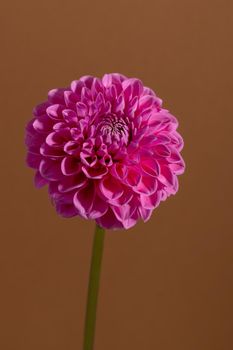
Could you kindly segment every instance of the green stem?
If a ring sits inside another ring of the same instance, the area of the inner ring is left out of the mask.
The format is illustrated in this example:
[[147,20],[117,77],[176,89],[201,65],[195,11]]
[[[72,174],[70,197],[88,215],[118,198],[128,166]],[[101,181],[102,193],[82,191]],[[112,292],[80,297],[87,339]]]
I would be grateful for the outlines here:
[[99,282],[100,278],[101,264],[104,242],[105,230],[96,225],[95,232],[94,240],[92,250],[92,257],[89,278],[88,294],[86,310],[85,328],[84,333],[84,345],[83,350],[93,350],[94,339],[95,331],[96,313],[98,297]]

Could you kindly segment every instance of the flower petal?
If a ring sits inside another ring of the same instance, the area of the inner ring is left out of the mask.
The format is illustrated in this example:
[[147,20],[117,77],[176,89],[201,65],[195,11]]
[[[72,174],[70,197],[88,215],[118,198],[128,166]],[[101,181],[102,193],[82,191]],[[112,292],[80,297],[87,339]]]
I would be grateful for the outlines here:
[[161,199],[161,195],[160,191],[156,191],[154,194],[150,195],[141,194],[140,199],[141,205],[142,203],[143,208],[148,209],[155,209],[159,204]]
[[83,173],[79,173],[72,176],[67,176],[60,182],[58,186],[58,190],[63,193],[72,191],[79,188],[84,187],[84,186],[87,182],[87,180]]
[[41,160],[39,168],[41,175],[46,179],[51,181],[55,181],[60,180],[64,176],[61,171],[61,161],[59,160],[58,160],[45,159]]
[[110,175],[100,180],[99,184],[99,188],[103,196],[108,200],[116,199],[122,196],[122,195],[124,191],[122,186],[115,178]]
[[46,185],[47,183],[48,185],[48,180],[47,180],[41,176],[40,172],[38,171],[37,171],[34,178],[34,183],[36,187],[36,188],[40,188]]
[[79,159],[72,157],[67,156],[67,157],[64,158],[61,163],[61,170],[63,174],[67,176],[72,175],[73,175],[80,172],[81,170],[81,164]]
[[142,176],[140,181],[136,187],[134,188],[135,192],[139,193],[140,194],[145,194],[149,195],[155,193],[157,189],[157,181],[155,177],[149,176]]
[[107,212],[104,215],[100,217],[96,220],[97,224],[103,228],[108,229],[122,229],[124,228],[122,223],[118,220],[117,219],[111,208],[109,208]]
[[108,173],[108,169],[104,167],[96,168],[88,168],[84,166],[83,165],[82,169],[86,176],[91,179],[100,179],[105,175]]

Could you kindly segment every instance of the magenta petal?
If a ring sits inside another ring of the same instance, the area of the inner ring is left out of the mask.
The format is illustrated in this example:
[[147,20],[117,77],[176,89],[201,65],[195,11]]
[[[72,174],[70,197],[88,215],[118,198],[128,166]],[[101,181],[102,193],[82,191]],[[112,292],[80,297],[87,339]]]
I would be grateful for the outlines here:
[[105,74],[102,79],[102,82],[105,88],[107,88],[111,86],[112,84],[112,75],[110,74]]
[[47,133],[51,131],[53,127],[54,123],[47,115],[43,115],[34,120],[33,125],[33,127],[36,131],[44,133]]
[[55,204],[56,206],[56,210],[58,214],[66,218],[70,218],[78,215],[78,214],[77,210],[73,204],[65,203],[61,203],[59,202]]
[[52,160],[48,159],[44,160],[45,159],[41,160],[39,169],[42,176],[46,179],[51,181],[55,181],[60,180],[64,176],[61,171],[61,161],[59,160]]
[[169,165],[169,167],[174,174],[179,175],[183,174],[185,169],[185,166],[183,162],[179,163],[174,163]]
[[111,206],[112,209],[117,218],[123,225],[125,229],[128,229],[132,227],[136,224],[137,221],[139,216],[137,212],[137,208],[128,204],[126,204],[120,207]]
[[115,111],[116,113],[121,112],[123,113],[125,107],[125,103],[124,96],[122,95],[120,95],[117,100],[116,102]]
[[126,178],[126,183],[131,186],[133,186],[133,187],[138,185],[141,179],[141,175],[139,169],[138,169],[135,167],[128,167]]
[[124,228],[123,224],[117,219],[115,215],[111,209],[110,207],[107,212],[104,215],[100,217],[96,220],[97,224],[103,228],[108,229],[120,229]]
[[40,164],[42,158],[41,155],[29,152],[28,152],[26,160],[27,165],[32,168],[37,169],[39,168]]
[[123,225],[125,229],[129,229],[133,227],[137,222],[139,218],[139,216],[138,211],[135,211],[132,215],[132,216],[122,221]]
[[125,178],[127,174],[127,168],[124,164],[118,163],[114,163],[111,169],[111,174],[117,178],[121,180]]
[[77,114],[75,113],[76,112],[70,109],[64,109],[62,112],[63,117],[66,122],[69,123],[71,122],[76,123],[78,122]]
[[123,194],[118,198],[109,199],[108,202],[110,204],[111,204],[115,206],[121,206],[130,202],[133,197],[133,191],[131,189],[125,188]]
[[72,80],[71,87],[72,92],[73,92],[80,97],[81,95],[82,88],[84,87],[84,82],[79,80],[74,80],[73,82]]
[[173,148],[170,152],[170,154],[167,158],[167,161],[170,163],[182,163],[184,164],[183,160],[180,154],[177,150]]
[[64,91],[67,89],[61,88],[59,89],[53,89],[49,91],[48,96],[48,100],[53,104],[60,104],[64,105]]
[[76,104],[79,100],[79,99],[78,95],[77,95],[71,91],[65,91],[64,94],[65,104],[68,108],[69,109],[74,109]]
[[72,175],[81,171],[81,165],[80,160],[72,157],[71,157],[68,156],[64,158],[61,163],[61,170],[63,174],[67,176]]
[[149,195],[155,193],[157,189],[157,182],[156,178],[149,176],[142,176],[142,177],[138,185],[134,188],[137,193],[141,194],[145,194]]
[[76,156],[78,154],[80,146],[79,145],[77,141],[68,141],[64,146],[64,151],[68,154],[74,156]]
[[102,194],[106,199],[110,200],[115,199],[117,199],[124,193],[122,185],[113,177],[111,175],[100,180],[99,185],[100,190]]
[[150,218],[152,214],[152,210],[146,209],[140,206],[138,210],[139,210],[140,215],[144,222],[147,222]]
[[119,207],[111,206],[112,209],[116,216],[118,220],[122,222],[132,215],[137,208],[135,207],[137,206],[131,206],[130,204],[126,204]]
[[140,199],[142,206],[146,209],[154,209],[159,205],[161,198],[161,193],[158,191],[151,195],[149,195],[141,194]]
[[140,111],[141,111],[152,106],[155,101],[154,97],[149,95],[148,95],[141,97],[139,101],[139,107]]
[[62,113],[63,107],[59,104],[54,104],[50,106],[46,109],[47,116],[48,115],[51,119],[56,120],[62,120],[63,118]]
[[72,193],[68,193],[56,194],[54,193],[52,197],[56,207],[57,212],[62,216],[67,218],[72,217],[79,214],[73,203],[74,192],[70,192]]
[[92,219],[96,219],[103,216],[107,211],[108,209],[108,204],[103,200],[96,194],[94,198],[93,203],[91,210],[89,214],[89,218]]
[[159,164],[154,158],[150,157],[141,157],[141,167],[143,171],[147,174],[151,176],[156,177],[158,176],[160,172],[160,168]]
[[67,139],[66,130],[62,130],[58,132],[56,131],[49,134],[48,135],[46,139],[46,142],[49,146],[62,148],[63,146],[67,141]]
[[108,169],[103,167],[104,168],[88,168],[84,166],[83,165],[82,169],[86,176],[91,179],[100,179],[105,175],[108,173]]
[[156,154],[161,157],[168,157],[172,154],[171,153],[170,149],[166,146],[162,144],[158,145],[156,145],[153,150],[154,150],[155,154]]
[[43,143],[40,148],[40,154],[44,156],[44,157],[53,158],[51,159],[58,158],[62,158],[66,155],[65,154],[63,150],[63,149],[56,147],[49,146],[47,143]]
[[40,172],[38,171],[37,171],[34,178],[34,183],[36,187],[36,188],[40,188],[44,186],[48,183],[48,180],[47,180],[41,176]]
[[125,100],[128,101],[130,100],[132,96],[132,92],[133,88],[132,89],[131,81],[130,79],[126,79],[122,84],[124,95]]
[[75,193],[73,201],[75,206],[78,211],[79,215],[85,218],[88,218],[93,204],[95,193],[95,191],[94,184],[90,182],[85,186],[87,187],[83,187]]
[[93,84],[94,77],[89,75],[84,75],[86,76],[82,76],[80,79],[80,81],[84,83],[87,88],[90,89],[92,88],[92,84]]
[[83,187],[87,182],[87,180],[83,173],[79,173],[72,176],[66,176],[61,182],[58,186],[58,190],[63,193],[72,191],[79,188]]
[[85,103],[81,102],[78,102],[76,105],[77,113],[78,117],[83,117],[87,116],[88,110],[88,109]]
[[143,92],[143,86],[142,82],[138,79],[131,78],[130,81],[131,79],[132,89],[133,87],[132,95],[133,97],[137,96],[137,97],[141,95]]
[[175,182],[173,173],[172,172],[168,166],[164,165],[162,166],[161,167],[161,173],[158,178],[159,181],[166,186],[171,187],[169,186],[173,186]]
[[89,182],[86,187],[82,188],[78,190],[74,197],[74,204],[80,216],[91,219],[96,219],[102,216],[107,212],[108,208],[108,207],[107,203],[100,198],[97,193],[95,189],[95,186],[93,182]]
[[38,117],[42,115],[46,114],[46,109],[52,104],[48,102],[50,101],[46,101],[46,102],[40,104],[36,106],[33,110],[33,115],[36,117]]

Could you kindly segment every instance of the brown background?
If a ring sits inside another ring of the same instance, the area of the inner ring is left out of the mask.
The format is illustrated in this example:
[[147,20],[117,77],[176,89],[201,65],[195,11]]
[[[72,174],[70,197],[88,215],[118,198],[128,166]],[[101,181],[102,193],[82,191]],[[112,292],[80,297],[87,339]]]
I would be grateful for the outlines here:
[[65,86],[72,80],[86,74],[101,76],[106,72],[117,72],[140,78],[163,98],[165,104],[180,120],[180,131],[186,140],[183,155],[187,164],[186,174],[180,178],[180,192],[161,205],[147,224],[140,223],[129,231],[107,232],[101,281],[95,350],[172,350],[233,350],[233,294],[232,183],[232,64],[233,60],[232,39],[232,1],[168,0],[68,1],[54,0],[26,1],[9,1],[1,5],[1,103],[1,220],[0,253],[0,350],[76,350],[82,348],[82,335],[90,258],[94,224],[77,218],[66,220],[58,217],[49,202],[46,189],[39,191],[33,188],[33,172],[25,167],[24,126],[30,118],[33,106],[44,99],[49,88]]

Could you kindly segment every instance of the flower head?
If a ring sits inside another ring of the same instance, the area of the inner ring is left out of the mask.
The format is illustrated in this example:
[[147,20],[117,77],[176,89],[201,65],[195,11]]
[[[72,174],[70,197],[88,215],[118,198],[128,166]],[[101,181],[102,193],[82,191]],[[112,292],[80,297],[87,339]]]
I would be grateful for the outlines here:
[[56,89],[49,91],[47,101],[37,106],[33,111],[34,117],[28,124],[26,130],[27,164],[36,170],[35,179],[35,184],[38,188],[48,184],[49,193],[58,213],[65,217],[71,217],[77,215],[87,219],[94,219],[102,228],[129,228],[135,225],[139,218],[147,221],[156,207],[169,196],[176,193],[178,189],[178,181],[177,176],[184,172],[184,162],[180,154],[183,144],[182,138],[176,130],[178,125],[177,119],[166,110],[162,108],[162,102],[150,88],[144,86],[140,80],[126,77],[120,74],[105,74],[102,79],[90,76],[84,76],[77,80],[73,81],[69,87]]

